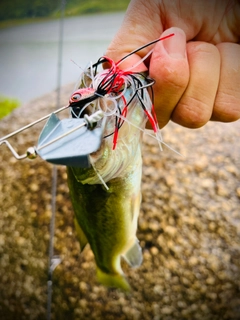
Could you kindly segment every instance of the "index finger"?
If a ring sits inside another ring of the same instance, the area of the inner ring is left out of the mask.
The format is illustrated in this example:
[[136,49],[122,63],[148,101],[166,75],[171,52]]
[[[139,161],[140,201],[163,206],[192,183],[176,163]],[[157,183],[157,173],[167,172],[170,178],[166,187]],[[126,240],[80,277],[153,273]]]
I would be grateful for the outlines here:
[[[151,10],[150,10],[148,1],[139,0],[137,1],[131,1],[129,5],[122,24],[120,30],[119,30],[110,44],[105,54],[116,62],[137,48],[158,38],[159,38],[162,32],[162,28],[161,23],[158,16],[156,14],[153,19],[152,12],[158,12],[157,4],[153,0],[151,3]],[[121,69],[126,69],[137,63],[140,60],[153,48],[148,46],[136,54],[132,55],[125,61],[121,65]],[[144,71],[147,69],[145,64],[142,64],[133,71],[141,72],[139,71]]]

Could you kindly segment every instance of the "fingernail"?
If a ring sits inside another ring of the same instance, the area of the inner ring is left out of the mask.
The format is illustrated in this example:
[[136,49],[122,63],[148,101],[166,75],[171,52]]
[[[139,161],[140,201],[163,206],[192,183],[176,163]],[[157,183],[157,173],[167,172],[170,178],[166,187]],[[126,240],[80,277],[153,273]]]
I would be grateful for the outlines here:
[[163,45],[166,51],[169,55],[171,57],[177,59],[181,59],[186,57],[186,36],[183,30],[182,30],[178,28],[171,28],[169,29],[163,33],[161,37],[170,33],[174,33],[174,36],[171,37],[162,41]]

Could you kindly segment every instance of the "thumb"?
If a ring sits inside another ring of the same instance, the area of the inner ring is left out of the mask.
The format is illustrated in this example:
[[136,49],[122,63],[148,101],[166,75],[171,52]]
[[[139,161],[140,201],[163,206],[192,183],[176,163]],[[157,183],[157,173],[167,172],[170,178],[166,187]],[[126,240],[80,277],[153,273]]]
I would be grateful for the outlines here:
[[[108,57],[112,59],[116,62],[123,58],[135,49],[136,49],[142,45],[138,46],[137,46],[131,49],[127,47],[126,43],[123,45],[119,45],[119,37],[115,37],[114,39],[108,48],[105,54]],[[141,59],[142,61],[142,57],[140,54],[142,51],[130,55],[119,64],[120,65],[120,69],[123,70],[131,69],[132,72],[142,72],[148,70],[148,69],[144,62],[140,62]],[[126,49],[124,49],[124,45],[125,45],[126,45]],[[136,67],[132,68],[132,67],[136,65],[138,65]],[[120,47],[122,49],[117,49]]]
[[155,109],[160,127],[164,127],[168,122],[174,109],[184,92],[189,82],[189,66],[186,51],[186,36],[183,30],[175,27],[163,31],[162,37],[174,32],[174,36],[159,42],[155,46],[151,58],[149,68],[149,74],[151,78],[155,79],[156,82],[153,88],[154,90],[154,101]]
[[[154,14],[158,10],[157,6],[154,2],[150,2],[142,0],[131,0],[124,18],[123,23],[111,42],[106,52],[106,56],[112,59],[116,62],[134,50],[148,43],[149,42],[158,38],[162,31],[162,26],[159,20],[158,15]],[[121,69],[125,70],[131,67],[137,63],[151,50],[153,46],[150,46],[139,51],[135,54],[131,55],[125,60],[121,64]],[[145,63],[140,63],[137,68],[131,71],[139,72],[147,70]],[[153,17],[155,17],[155,22]]]

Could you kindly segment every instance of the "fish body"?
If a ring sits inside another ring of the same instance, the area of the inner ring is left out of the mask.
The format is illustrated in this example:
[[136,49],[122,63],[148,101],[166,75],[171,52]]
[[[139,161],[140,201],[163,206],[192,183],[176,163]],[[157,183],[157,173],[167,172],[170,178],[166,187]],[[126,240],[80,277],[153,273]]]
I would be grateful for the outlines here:
[[[68,175],[69,187],[71,190],[71,196],[76,218],[75,223],[80,242],[83,249],[88,241],[94,254],[97,267],[97,273],[99,281],[108,286],[113,287],[119,287],[128,291],[129,286],[122,272],[120,261],[122,255],[131,266],[140,266],[142,259],[142,254],[136,237],[137,221],[139,213],[141,197],[140,189],[141,177],[141,161],[136,165],[130,166],[123,176],[112,179],[108,182],[108,190],[101,184],[81,184],[81,175],[78,175],[73,168],[68,168]],[[130,253],[132,248],[132,257]]]
[[[147,119],[146,114],[142,108],[139,98],[133,88],[128,87],[124,94],[124,100],[120,97],[116,100],[118,109],[123,109],[123,101],[131,101],[128,107],[127,116],[128,121],[124,121],[119,129],[117,146],[113,149],[113,135],[107,135],[112,129],[116,116],[114,112],[110,115],[107,98],[99,98],[91,102],[91,108],[96,108],[97,103],[108,114],[105,126],[102,143],[100,149],[90,155],[91,168],[67,167],[68,181],[71,198],[75,214],[75,223],[82,251],[88,242],[94,254],[97,267],[97,275],[100,282],[108,286],[121,288],[126,290],[130,288],[121,268],[121,257],[125,258],[129,265],[135,267],[140,265],[142,261],[142,251],[139,245],[136,235],[138,218],[140,209],[141,197],[142,155],[141,149],[143,132]],[[109,189],[107,189],[102,183],[103,179]],[[145,80],[139,75],[142,85]],[[144,94],[148,95],[147,90]]]

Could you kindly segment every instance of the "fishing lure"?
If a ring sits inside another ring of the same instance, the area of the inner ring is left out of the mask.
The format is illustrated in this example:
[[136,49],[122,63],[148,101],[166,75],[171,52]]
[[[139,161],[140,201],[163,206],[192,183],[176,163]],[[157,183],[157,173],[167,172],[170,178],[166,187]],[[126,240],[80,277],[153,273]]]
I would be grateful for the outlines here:
[[[146,114],[151,125],[155,133],[159,130],[153,104],[152,105],[151,112],[146,108],[143,99],[144,91],[147,87],[151,88],[152,98],[153,99],[152,85],[156,82],[143,73],[140,74],[144,77],[144,85],[138,77],[139,73],[135,73],[130,70],[120,70],[119,65],[130,56],[146,47],[156,43],[156,42],[164,40],[174,35],[173,33],[166,36],[155,40],[133,51],[115,63],[113,60],[105,56],[102,57],[84,73],[82,75],[83,84],[85,87],[89,83],[89,79],[91,79],[91,88],[88,87],[84,89],[81,88],[74,92],[70,98],[69,104],[72,108],[72,113],[75,118],[81,116],[80,110],[84,115],[83,108],[89,103],[100,97],[105,97],[107,94],[114,98],[119,94],[124,104],[123,109],[116,110],[116,116],[115,129],[113,133],[113,150],[116,147],[118,132],[124,121],[121,117],[126,119],[128,106],[134,98],[137,95],[143,109]],[[124,96],[124,92],[129,85],[133,87],[135,91],[131,99],[127,102]],[[107,63],[111,67],[97,75],[98,66]],[[152,49],[145,57],[138,62],[139,63],[131,68],[134,68],[148,57],[152,53]],[[88,81],[84,80],[87,76]]]

